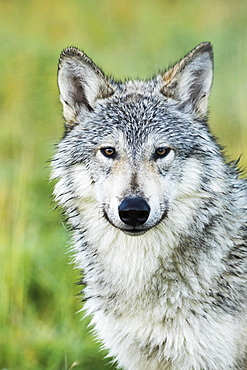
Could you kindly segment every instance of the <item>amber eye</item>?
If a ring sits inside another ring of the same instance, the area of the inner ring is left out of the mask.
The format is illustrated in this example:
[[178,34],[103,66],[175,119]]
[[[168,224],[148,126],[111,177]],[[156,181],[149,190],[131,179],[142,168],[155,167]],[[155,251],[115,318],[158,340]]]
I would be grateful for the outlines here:
[[115,148],[111,147],[105,147],[100,149],[102,154],[106,157],[110,158],[114,158],[116,153]]
[[171,149],[167,147],[159,147],[161,148],[157,148],[155,152],[155,154],[156,158],[162,158],[168,155]]

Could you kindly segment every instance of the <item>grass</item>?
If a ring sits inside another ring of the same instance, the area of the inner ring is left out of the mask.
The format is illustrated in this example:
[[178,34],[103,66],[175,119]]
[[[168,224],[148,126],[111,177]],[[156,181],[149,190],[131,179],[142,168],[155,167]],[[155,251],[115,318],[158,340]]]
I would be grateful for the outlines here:
[[210,122],[213,132],[220,137],[220,142],[227,147],[227,154],[231,160],[242,155],[240,165],[247,166],[246,137],[247,133],[246,76],[247,63],[246,34],[247,8],[244,0],[234,2],[222,0],[182,1],[159,0],[147,1],[76,0],[8,1],[0,0],[1,17],[0,30],[1,53],[0,58],[0,112],[1,128],[0,143],[1,147],[0,208],[1,215],[0,246],[0,369],[18,370],[23,369],[72,369],[95,370],[111,368],[87,328],[89,319],[81,320],[81,314],[75,314],[81,307],[80,300],[77,295],[80,289],[76,284],[79,272],[73,269],[67,249],[69,236],[50,197],[53,185],[48,182],[49,170],[47,162],[54,152],[53,145],[62,135],[62,118],[56,83],[56,70],[59,53],[65,46],[74,45],[83,48],[106,72],[110,72],[118,78],[149,76],[180,57],[202,41],[212,41],[215,52],[215,78],[210,104],[211,109]]

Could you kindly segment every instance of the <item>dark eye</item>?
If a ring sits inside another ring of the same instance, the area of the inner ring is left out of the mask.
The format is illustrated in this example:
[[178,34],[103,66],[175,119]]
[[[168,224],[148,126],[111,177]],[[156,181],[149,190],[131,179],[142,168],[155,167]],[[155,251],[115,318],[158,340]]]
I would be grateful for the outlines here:
[[171,149],[167,147],[159,147],[161,148],[157,148],[155,152],[155,157],[158,158],[162,158],[168,155]]
[[116,153],[115,148],[111,147],[105,147],[100,149],[102,154],[106,157],[110,158],[114,158]]

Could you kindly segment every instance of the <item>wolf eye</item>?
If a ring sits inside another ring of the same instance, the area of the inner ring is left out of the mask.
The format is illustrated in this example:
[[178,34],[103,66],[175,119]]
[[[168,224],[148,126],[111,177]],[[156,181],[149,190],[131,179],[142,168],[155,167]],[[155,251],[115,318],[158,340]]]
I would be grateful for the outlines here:
[[157,148],[155,152],[155,157],[158,158],[162,158],[168,155],[171,150],[170,148],[166,147],[159,147],[161,148]]
[[102,154],[106,157],[110,158],[114,158],[116,153],[115,148],[111,147],[103,147],[105,148],[101,148],[100,150]]

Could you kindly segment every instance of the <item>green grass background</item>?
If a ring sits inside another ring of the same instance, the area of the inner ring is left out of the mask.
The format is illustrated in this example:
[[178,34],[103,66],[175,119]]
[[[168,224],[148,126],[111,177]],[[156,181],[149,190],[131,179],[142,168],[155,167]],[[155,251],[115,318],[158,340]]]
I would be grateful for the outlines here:
[[56,82],[57,63],[60,51],[67,46],[74,45],[84,49],[105,72],[113,74],[117,78],[150,76],[182,56],[202,41],[212,41],[215,53],[215,79],[210,101],[210,122],[213,132],[220,137],[220,143],[227,147],[226,153],[231,160],[242,155],[240,164],[246,167],[247,161],[246,139],[247,135],[247,4],[245,0],[202,0],[198,1],[178,0],[97,0],[52,0],[34,1],[0,0],[0,120],[1,124],[0,135],[0,185],[0,369],[70,369],[97,370],[111,368],[87,329],[88,319],[81,320],[82,314],[75,313],[81,308],[80,300],[77,295],[80,289],[76,284],[79,274],[70,263],[70,257],[67,252],[68,234],[50,197],[53,184],[48,182],[49,172],[47,162],[54,152],[53,145],[62,135],[63,123]]

